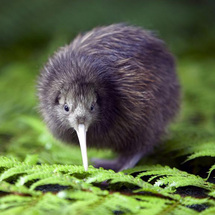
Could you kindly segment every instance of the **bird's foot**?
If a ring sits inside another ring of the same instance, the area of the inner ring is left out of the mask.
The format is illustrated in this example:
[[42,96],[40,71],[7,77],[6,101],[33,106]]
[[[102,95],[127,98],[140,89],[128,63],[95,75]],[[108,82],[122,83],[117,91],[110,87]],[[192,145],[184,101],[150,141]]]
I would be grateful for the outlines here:
[[102,167],[105,169],[111,169],[117,172],[130,168],[134,167],[141,158],[142,158],[143,154],[144,153],[135,153],[137,154],[129,155],[120,155],[120,156],[113,160],[98,159],[96,158],[91,159],[91,160],[94,164],[93,166],[97,168]]

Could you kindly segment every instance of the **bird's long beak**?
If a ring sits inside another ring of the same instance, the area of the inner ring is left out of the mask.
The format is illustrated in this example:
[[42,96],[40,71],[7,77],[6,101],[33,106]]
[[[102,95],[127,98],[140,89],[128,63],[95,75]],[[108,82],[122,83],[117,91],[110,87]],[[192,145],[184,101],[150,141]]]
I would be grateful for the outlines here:
[[78,127],[76,131],[78,136],[80,146],[81,150],[83,165],[86,172],[88,169],[88,161],[87,152],[86,137],[86,126],[83,124],[78,124]]

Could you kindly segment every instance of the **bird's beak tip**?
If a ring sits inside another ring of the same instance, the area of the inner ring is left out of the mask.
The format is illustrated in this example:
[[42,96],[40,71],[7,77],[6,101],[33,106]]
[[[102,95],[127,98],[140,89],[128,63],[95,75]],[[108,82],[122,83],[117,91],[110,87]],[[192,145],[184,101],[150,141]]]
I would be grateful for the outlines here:
[[76,131],[78,136],[80,146],[81,150],[83,165],[86,172],[88,169],[88,161],[87,152],[86,137],[86,126],[83,124],[78,124]]

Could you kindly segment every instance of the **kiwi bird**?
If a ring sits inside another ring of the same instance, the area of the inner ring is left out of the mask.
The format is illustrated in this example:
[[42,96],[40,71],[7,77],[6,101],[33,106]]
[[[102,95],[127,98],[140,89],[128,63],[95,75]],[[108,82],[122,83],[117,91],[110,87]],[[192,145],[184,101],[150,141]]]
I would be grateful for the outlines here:
[[119,171],[135,166],[138,161],[144,156],[151,152],[161,141],[161,137],[164,135],[168,125],[178,112],[180,100],[180,87],[175,70],[175,63],[173,55],[169,52],[163,41],[158,38],[151,32],[135,26],[131,26],[124,24],[113,24],[113,25],[95,28],[87,33],[79,35],[68,45],[62,47],[50,57],[42,70],[38,80],[38,95],[40,103],[40,110],[46,124],[55,137],[65,142],[77,144],[80,143],[83,162],[85,170],[88,168],[87,147],[106,148],[111,149],[118,154],[118,157],[112,160],[93,159],[94,166]]

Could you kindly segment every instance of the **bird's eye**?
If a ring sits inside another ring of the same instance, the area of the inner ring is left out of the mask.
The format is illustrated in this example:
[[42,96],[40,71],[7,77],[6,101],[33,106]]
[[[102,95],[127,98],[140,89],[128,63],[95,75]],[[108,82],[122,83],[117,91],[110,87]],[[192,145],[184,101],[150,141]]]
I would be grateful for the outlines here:
[[90,111],[93,111],[95,106],[95,104],[92,104],[90,107]]
[[64,110],[67,112],[69,112],[69,107],[66,103],[64,106]]

